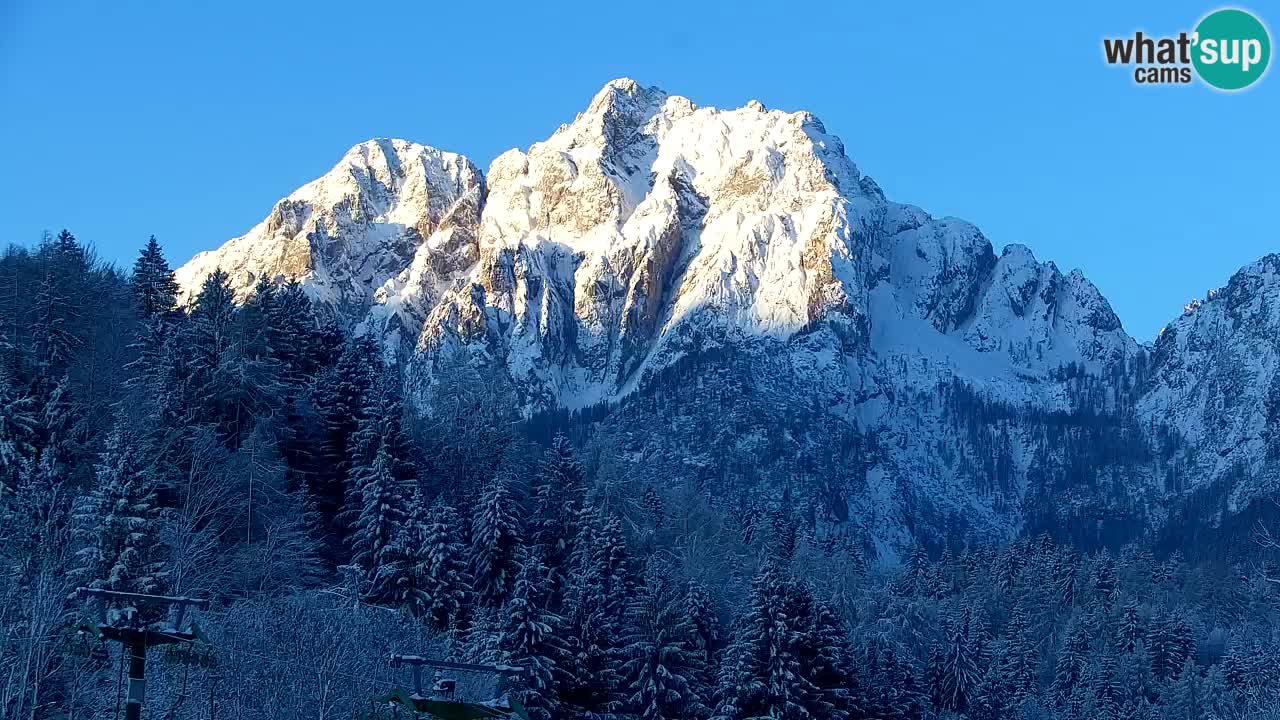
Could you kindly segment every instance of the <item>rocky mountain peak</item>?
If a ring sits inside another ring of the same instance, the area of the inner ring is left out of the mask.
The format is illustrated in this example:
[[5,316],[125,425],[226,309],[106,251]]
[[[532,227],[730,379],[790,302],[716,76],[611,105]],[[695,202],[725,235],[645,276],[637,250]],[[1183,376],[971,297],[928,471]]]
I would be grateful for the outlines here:
[[483,177],[470,161],[459,155],[399,139],[375,139],[352,146],[328,172],[278,201],[266,219],[219,249],[198,254],[176,272],[185,297],[191,300],[208,274],[218,268],[228,273],[237,297],[246,297],[259,280],[301,280],[315,301],[353,323],[375,318],[387,332],[398,332],[406,324],[414,336],[426,310],[452,278],[473,265],[478,255],[476,230],[483,201]]
[[[889,202],[846,156],[843,143],[808,112],[774,111],[755,101],[736,109],[712,109],[623,77],[605,84],[584,110],[545,141],[495,158],[485,179],[464,157],[402,140],[378,139],[354,146],[330,172],[281,200],[262,224],[216,251],[199,255],[180,271],[179,281],[190,290],[215,266],[229,271],[241,296],[261,277],[302,278],[316,299],[342,316],[419,351],[419,366],[447,347],[498,346],[532,406],[562,403],[573,405],[626,394],[642,383],[645,376],[706,345],[704,339],[690,345],[690,331],[728,343],[754,337],[782,341],[831,323],[843,353],[872,352],[872,336],[900,338],[900,333],[875,326],[914,316],[942,335],[955,335],[977,353],[1008,352],[1041,370],[1077,360],[1111,362],[1133,349],[1103,298],[1081,276],[1064,277],[1020,247],[996,257],[989,241],[969,223]],[[871,292],[885,280],[894,310],[870,308]]]
[[[1260,495],[1280,449],[1274,426],[1280,419],[1280,256],[1264,258],[1197,303],[1148,349],[1127,335],[1108,301],[1078,269],[1065,274],[1020,244],[997,251],[978,227],[891,200],[846,157],[843,143],[809,113],[769,109],[757,101],[735,109],[708,108],[624,78],[607,83],[583,111],[544,141],[499,155],[484,178],[465,157],[401,140],[374,139],[351,148],[331,171],[286,197],[250,232],[194,259],[177,273],[188,298],[215,267],[227,270],[241,298],[262,278],[299,278],[319,304],[357,330],[383,337],[390,354],[407,353],[406,376],[426,412],[442,360],[458,352],[506,373],[525,415],[552,408],[618,405],[659,393],[684,397],[716,382],[723,398],[749,393],[764,413],[821,413],[823,426],[846,427],[873,442],[843,513],[863,512],[866,531],[890,544],[901,541],[906,516],[925,499],[934,517],[961,516],[990,532],[1007,532],[1019,522],[1011,511],[1040,492],[1075,492],[1072,512],[1086,518],[1105,493],[1123,493],[1130,508],[1144,508],[1189,475],[1229,488],[1236,507]],[[688,388],[671,386],[669,370],[715,365]],[[1092,447],[1104,440],[1117,445],[1099,456],[1063,447]],[[737,358],[761,378],[738,378],[728,358]],[[812,434],[813,428],[792,427],[782,435]]]

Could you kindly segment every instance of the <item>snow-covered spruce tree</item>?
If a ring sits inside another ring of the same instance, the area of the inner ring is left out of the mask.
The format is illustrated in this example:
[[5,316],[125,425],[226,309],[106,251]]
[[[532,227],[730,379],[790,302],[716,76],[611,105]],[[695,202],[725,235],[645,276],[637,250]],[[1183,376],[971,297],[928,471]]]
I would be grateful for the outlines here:
[[1102,608],[1109,610],[1114,602],[1119,585],[1119,581],[1117,575],[1115,557],[1108,551],[1104,549],[1098,553],[1093,562],[1091,584],[1091,594]]
[[1090,664],[1085,676],[1085,684],[1088,689],[1088,699],[1089,715],[1103,720],[1110,720],[1117,718],[1124,699],[1125,687],[1121,684],[1118,659],[1110,650],[1103,650],[1101,654],[1095,656]]
[[612,710],[616,704],[619,681],[617,660],[627,601],[634,587],[627,548],[619,519],[598,508],[584,509],[574,546],[566,611],[568,631],[572,637],[574,659],[569,670],[571,677],[567,684],[566,693],[573,705],[587,712],[599,713]]
[[1134,652],[1139,643],[1145,639],[1146,631],[1139,610],[1139,603],[1135,600],[1131,600],[1125,604],[1122,610],[1119,624],[1115,638],[1117,651],[1123,654],[1130,654]]
[[720,619],[710,592],[704,584],[693,580],[688,584],[683,600],[683,612],[693,626],[691,639],[694,652],[699,656],[702,674],[691,678],[695,693],[709,704],[714,694],[716,669],[719,665],[723,645]]
[[34,370],[37,381],[55,379],[67,373],[75,353],[83,344],[82,332],[85,305],[93,300],[86,294],[88,266],[84,250],[72,234],[65,229],[55,238],[46,238],[39,247],[40,277],[32,301],[30,329]]
[[967,716],[971,720],[1001,720],[1006,717],[1010,699],[1001,690],[1002,682],[997,669],[993,666],[984,673],[975,687]]
[[147,243],[135,261],[130,283],[135,299],[138,316],[143,320],[166,316],[174,310],[179,289],[172,270],[163,253],[161,246],[153,235],[149,238]]
[[1233,636],[1229,641],[1226,653],[1221,663],[1225,685],[1229,690],[1242,695],[1255,694],[1259,689],[1268,684],[1268,670],[1270,666],[1261,659],[1266,656],[1257,637]]
[[558,433],[553,439],[551,446],[544,454],[541,465],[533,483],[533,511],[530,523],[529,542],[532,549],[539,557],[547,571],[548,595],[552,608],[558,610],[563,606],[566,583],[566,574],[572,553],[585,492],[585,472],[575,456],[566,436]]
[[1162,717],[1171,720],[1200,720],[1209,716],[1205,704],[1203,680],[1193,658],[1187,657],[1176,676],[1169,683],[1166,690],[1161,694]]
[[1235,698],[1226,685],[1224,674],[1220,664],[1209,667],[1201,681],[1201,706],[1207,717],[1228,717],[1234,712]]
[[468,608],[448,631],[445,659],[450,661],[484,663],[498,663],[502,661],[500,645],[503,616],[500,608],[473,606]]
[[467,596],[471,583],[465,558],[466,547],[461,538],[461,521],[456,510],[450,506],[438,505],[428,511],[424,520],[423,559],[421,592],[423,596],[424,615],[437,630],[446,630],[454,625],[468,600]]
[[917,544],[912,546],[907,558],[906,569],[899,579],[898,586],[902,594],[909,597],[924,598],[935,596],[939,587],[935,569],[930,561],[926,549],[921,545]]
[[30,399],[23,389],[17,386],[7,368],[0,368],[0,496],[14,491],[18,484],[19,475],[31,460],[33,452],[32,441],[35,432],[36,420]]
[[1121,656],[1118,666],[1118,672],[1123,679],[1121,686],[1125,691],[1125,702],[1121,704],[1135,707],[1144,706],[1157,696],[1156,682],[1152,675],[1145,642],[1141,639],[1135,647],[1133,652]]
[[1146,638],[1146,642],[1151,671],[1156,683],[1165,683],[1176,677],[1194,648],[1191,626],[1183,616],[1174,611],[1159,612],[1153,617]]
[[78,410],[71,397],[69,378],[65,375],[55,380],[51,379],[45,383],[45,391],[40,399],[36,444],[38,456],[42,459],[47,458],[73,478],[87,484],[87,473],[82,473],[80,461],[85,450],[82,441]]
[[178,287],[171,269],[157,240],[152,235],[135,262],[130,284],[134,299],[136,314],[140,323],[132,347],[137,356],[125,367],[128,374],[126,385],[137,390],[134,402],[151,404],[155,402],[155,395],[163,391],[164,361],[166,346],[174,335],[179,313],[176,309]]
[[423,494],[416,491],[409,503],[405,519],[397,536],[384,553],[383,569],[374,579],[374,594],[384,603],[405,609],[415,616],[423,619],[438,631],[449,630],[463,608],[470,583],[464,558],[464,545],[457,539],[458,523],[456,512],[451,508],[440,506],[427,508]]
[[390,541],[382,552],[382,563],[371,577],[372,586],[368,595],[383,604],[403,609],[416,617],[426,617],[430,606],[430,599],[427,593],[427,510],[419,492],[414,492],[406,503],[404,516]]
[[355,479],[360,488],[360,509],[352,524],[350,538],[351,564],[359,568],[369,581],[368,598],[371,602],[388,602],[394,597],[396,580],[404,570],[398,564],[394,545],[406,521],[409,488],[394,476],[395,461],[387,444],[382,443],[378,447],[371,465]]
[[1053,688],[1060,707],[1065,707],[1070,705],[1078,687],[1082,684],[1082,679],[1088,659],[1089,639],[1086,629],[1078,624],[1067,629],[1064,642],[1056,661]]
[[243,327],[226,272],[216,271],[207,277],[195,301],[183,340],[191,357],[187,368],[192,396],[191,421],[213,425],[228,448],[237,449],[252,429],[260,410],[274,406],[277,393],[276,379],[269,363],[245,353]]
[[153,479],[139,461],[136,445],[123,433],[117,430],[110,439],[97,469],[95,490],[76,505],[73,519],[78,547],[72,577],[78,585],[124,592],[157,593],[164,589],[163,550],[157,538],[160,510],[157,504]]
[[1039,662],[1039,658],[1030,630],[1028,617],[1021,605],[1016,605],[1013,610],[997,645],[997,657],[996,664],[1002,684],[1002,690],[1008,697],[1008,707],[1018,707],[1036,688],[1036,673]]
[[558,632],[559,618],[545,608],[546,600],[543,587],[545,582],[541,567],[535,557],[524,557],[509,600],[502,611],[501,636],[499,643],[501,663],[525,668],[526,673],[519,691],[520,699],[533,720],[554,720],[561,717],[558,695],[558,676],[557,659],[565,654]]
[[935,644],[930,647],[926,668],[926,682],[930,703],[935,712],[941,712],[945,703],[944,693],[946,685],[945,670],[945,652],[940,644]]
[[380,367],[371,340],[361,336],[343,347],[335,365],[319,375],[315,383],[316,391],[314,401],[318,417],[319,450],[316,459],[316,471],[308,477],[307,489],[311,504],[326,528],[317,528],[317,532],[340,538],[337,517],[343,505],[351,470],[352,439],[362,420],[375,371]]
[[668,720],[704,718],[709,716],[708,697],[704,695],[703,680],[708,672],[706,656],[696,646],[697,629],[677,599],[665,599],[651,587],[643,586],[628,605],[625,632],[621,640],[623,704],[627,712],[644,720]]
[[35,573],[56,572],[64,576],[66,568],[61,566],[66,554],[69,502],[71,497],[65,473],[47,454],[38,463],[25,463],[15,490],[11,497],[0,496],[0,537],[7,544],[0,555],[14,563],[7,568],[17,573],[12,578],[24,583],[32,581]]
[[238,350],[241,355],[270,364],[275,370],[276,363],[271,334],[270,319],[276,312],[278,301],[278,293],[275,284],[264,278],[260,278],[249,296],[244,301],[239,309],[238,325],[239,329]]
[[515,578],[519,570],[519,554],[523,538],[517,504],[510,487],[510,480],[504,476],[498,476],[481,493],[472,523],[470,565],[475,589],[480,602],[490,607],[500,607],[510,595]]
[[978,659],[979,648],[971,632],[971,617],[967,607],[952,624],[949,634],[949,641],[944,651],[940,692],[941,705],[944,709],[956,712],[965,712],[981,677]]
[[362,486],[360,479],[372,463],[380,446],[385,446],[391,462],[390,470],[393,477],[407,486],[416,484],[416,468],[413,461],[413,448],[403,425],[404,412],[398,375],[389,369],[382,372],[365,394],[364,406],[350,440],[349,477],[347,484],[346,506],[348,517],[339,518],[349,524],[351,508],[358,507]]
[[64,288],[64,281],[55,265],[49,264],[37,289],[34,301],[34,318],[31,329],[37,374],[42,377],[58,377],[64,374],[79,341],[72,329],[75,306]]
[[841,649],[831,646],[830,633],[822,628],[828,621],[819,619],[809,589],[770,566],[754,579],[749,607],[735,625],[733,640],[726,652],[721,674],[716,717],[731,720],[742,718],[784,718],[788,720],[849,717],[848,700],[844,695],[852,684],[844,663],[832,664],[822,658],[835,655]]
[[856,720],[880,718],[893,718],[903,720],[921,720],[930,701],[916,676],[916,671],[909,660],[897,650],[891,639],[873,635],[855,656],[855,662],[852,706],[850,717]]
[[830,717],[847,717],[854,710],[851,691],[854,680],[851,648],[848,639],[848,629],[827,604],[815,598],[811,589],[795,582],[792,586],[791,613],[799,629],[795,651],[798,657],[804,658],[806,669],[825,706],[830,706]]
[[274,358],[282,366],[281,377],[290,397],[299,389],[305,380],[316,373],[321,362],[317,324],[311,303],[300,283],[295,279],[289,281],[279,289],[267,316],[268,343]]

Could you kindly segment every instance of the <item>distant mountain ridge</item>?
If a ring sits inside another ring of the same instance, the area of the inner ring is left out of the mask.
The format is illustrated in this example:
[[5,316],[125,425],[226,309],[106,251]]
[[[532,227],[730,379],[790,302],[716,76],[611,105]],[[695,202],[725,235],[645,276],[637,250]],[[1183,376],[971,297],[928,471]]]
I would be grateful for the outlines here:
[[355,328],[383,336],[388,352],[405,358],[410,391],[426,406],[441,358],[458,350],[504,370],[525,416],[561,409],[614,406],[595,434],[613,452],[671,472],[721,474],[734,457],[756,457],[754,477],[719,478],[718,492],[802,499],[890,555],[907,543],[955,533],[1003,536],[1039,528],[1108,542],[1159,529],[1179,504],[1206,505],[1205,522],[1219,523],[1275,489],[1280,444],[1273,436],[1280,417],[1280,292],[1275,255],[1241,270],[1224,289],[1170,325],[1153,345],[1129,337],[1104,297],[1079,271],[1064,274],[1017,244],[998,254],[975,226],[891,201],[845,156],[843,144],[811,114],[768,110],[758,103],[721,111],[623,79],[607,83],[584,111],[542,143],[502,154],[483,175],[466,157],[401,140],[373,140],[352,148],[330,172],[277,203],[267,219],[220,249],[199,254],[177,272],[188,296],[217,267],[227,271],[242,298],[261,277],[300,279],[318,303]]

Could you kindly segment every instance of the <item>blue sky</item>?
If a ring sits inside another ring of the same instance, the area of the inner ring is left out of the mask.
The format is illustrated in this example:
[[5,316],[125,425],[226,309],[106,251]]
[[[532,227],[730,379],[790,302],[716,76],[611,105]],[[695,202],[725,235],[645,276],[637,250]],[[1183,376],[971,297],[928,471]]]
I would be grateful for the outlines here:
[[[855,2],[433,3],[43,1],[1,0],[0,5],[0,129],[6,163],[0,178],[0,241],[31,243],[46,229],[69,228],[106,257],[129,263],[150,233],[162,240],[174,264],[247,230],[284,194],[328,169],[350,145],[374,136],[400,136],[466,154],[482,167],[503,150],[543,139],[582,108],[606,80],[625,75],[707,105],[737,106],[755,97],[770,107],[811,110],[845,142],[849,156],[893,198],[977,223],[998,248],[1018,241],[1065,271],[1079,266],[1110,299],[1130,333],[1147,340],[1190,299],[1224,283],[1234,269],[1280,247],[1277,230],[1280,82],[1274,71],[1246,93],[1221,94],[1202,87],[1137,87],[1126,70],[1102,63],[1102,37],[1185,31],[1217,5],[1173,0],[1052,3]],[[1280,23],[1280,13],[1255,6],[1264,22]]]

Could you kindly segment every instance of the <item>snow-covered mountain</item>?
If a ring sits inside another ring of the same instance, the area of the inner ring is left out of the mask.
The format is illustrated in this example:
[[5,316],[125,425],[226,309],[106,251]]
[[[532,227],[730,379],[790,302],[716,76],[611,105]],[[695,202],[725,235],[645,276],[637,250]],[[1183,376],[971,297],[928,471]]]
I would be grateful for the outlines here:
[[[959,525],[969,533],[1002,535],[1041,527],[1113,539],[1164,516],[1194,490],[1226,481],[1237,505],[1257,496],[1276,466],[1269,431],[1277,419],[1277,264],[1274,256],[1240,272],[1227,288],[1169,327],[1152,348],[1129,338],[1107,301],[1078,270],[1065,274],[1016,244],[1000,252],[971,224],[893,202],[845,156],[842,143],[812,115],[767,109],[755,101],[733,111],[708,108],[622,78],[605,85],[584,111],[542,143],[498,156],[484,177],[464,157],[400,140],[375,140],[356,146],[328,173],[279,202],[265,221],[219,249],[198,255],[177,273],[185,292],[194,293],[211,269],[222,267],[242,295],[261,278],[299,278],[321,305],[361,331],[380,333],[391,350],[407,353],[410,388],[427,404],[442,359],[460,350],[506,371],[525,415],[558,408],[617,407],[597,432],[617,453],[679,472],[721,471],[730,456],[758,458],[750,492],[807,497],[835,520],[849,520],[888,553],[909,540]],[[795,479],[814,455],[845,458],[821,491]]]
[[1179,489],[1199,489],[1214,480],[1225,480],[1221,507],[1228,513],[1238,512],[1257,499],[1274,496],[1280,488],[1280,255],[1271,254],[1236,272],[1225,287],[1210,292],[1207,298],[1189,304],[1182,316],[1165,327],[1153,345],[1150,378],[1137,410],[1153,429],[1163,428],[1162,449],[1172,457],[1168,483]]
[[399,337],[399,321],[415,319],[409,331],[415,338],[422,318],[436,304],[443,289],[475,265],[477,254],[476,233],[483,201],[483,179],[469,159],[402,140],[377,140],[364,142],[350,149],[332,170],[276,203],[269,216],[246,233],[214,251],[199,253],[175,273],[186,298],[193,297],[208,274],[219,268],[228,273],[238,297],[245,297],[259,280],[298,279],[304,282],[314,300],[346,317],[378,321],[377,328]]

